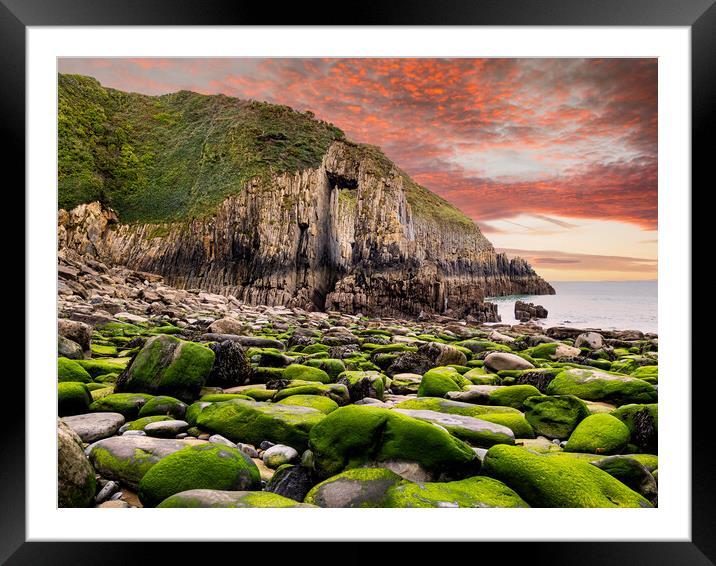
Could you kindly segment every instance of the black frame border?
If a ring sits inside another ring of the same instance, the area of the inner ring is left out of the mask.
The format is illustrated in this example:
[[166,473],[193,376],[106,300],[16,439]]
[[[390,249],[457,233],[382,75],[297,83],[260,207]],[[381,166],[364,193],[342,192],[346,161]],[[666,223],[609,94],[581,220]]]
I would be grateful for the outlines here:
[[[25,70],[26,26],[164,25],[395,25],[524,26],[688,26],[691,32],[692,187],[683,187],[683,195],[693,196],[696,184],[713,186],[712,148],[716,99],[716,0],[444,0],[437,2],[394,0],[382,4],[366,1],[345,0],[341,3],[281,4],[279,9],[268,11],[259,3],[217,0],[0,0],[0,127],[7,148],[1,153],[5,171],[17,171],[19,163],[25,163]],[[490,551],[510,561],[525,560],[532,564],[564,564],[697,565],[716,564],[716,531],[711,523],[716,517],[716,465],[713,460],[712,411],[708,404],[716,390],[713,375],[692,380],[692,538],[690,542],[508,542],[480,543],[479,557]],[[213,560],[225,552],[239,550],[235,543],[212,543],[211,554],[197,544],[118,542],[25,542],[25,386],[16,379],[3,390],[18,412],[4,421],[0,453],[0,561],[9,564],[96,564],[107,565],[161,561],[180,563],[194,559]],[[275,560],[335,561],[357,563],[382,557],[386,549],[384,542],[347,543],[359,550],[351,552],[345,543],[322,543],[320,554],[306,553],[305,543],[241,543],[240,557],[248,558],[253,551],[263,554],[265,544],[272,544],[268,558]],[[412,543],[401,548],[401,559],[419,558],[425,545]],[[459,554],[476,552],[473,543],[452,543]],[[15,178],[16,186],[25,186],[24,167]],[[691,377],[692,348],[687,367]],[[18,206],[26,213],[24,198]]]

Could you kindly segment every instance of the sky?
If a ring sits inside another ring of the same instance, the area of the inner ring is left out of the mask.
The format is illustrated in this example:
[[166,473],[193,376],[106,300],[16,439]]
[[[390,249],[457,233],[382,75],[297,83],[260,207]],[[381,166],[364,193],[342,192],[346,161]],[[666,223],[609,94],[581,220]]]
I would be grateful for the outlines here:
[[418,182],[449,201],[474,220],[499,251],[526,258],[546,280],[640,280],[657,278],[657,59],[548,59],[534,58],[512,59],[305,59],[301,58],[133,59],[59,59],[59,72],[91,75],[107,87],[153,95],[183,90],[268,101],[314,112],[317,117],[337,125],[351,140],[380,146],[389,158]]

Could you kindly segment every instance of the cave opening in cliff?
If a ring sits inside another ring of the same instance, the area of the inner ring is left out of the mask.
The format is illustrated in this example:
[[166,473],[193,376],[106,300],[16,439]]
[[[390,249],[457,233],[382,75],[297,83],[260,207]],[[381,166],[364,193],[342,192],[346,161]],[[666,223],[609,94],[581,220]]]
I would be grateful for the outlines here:
[[350,177],[333,172],[327,171],[326,173],[329,184],[332,189],[358,189],[358,182],[357,178]]

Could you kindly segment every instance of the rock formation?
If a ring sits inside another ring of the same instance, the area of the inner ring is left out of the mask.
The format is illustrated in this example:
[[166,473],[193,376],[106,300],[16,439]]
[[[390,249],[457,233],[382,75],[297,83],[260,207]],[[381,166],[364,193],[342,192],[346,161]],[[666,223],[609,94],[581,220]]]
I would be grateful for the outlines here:
[[514,311],[515,318],[523,323],[533,318],[547,318],[549,312],[542,306],[524,302],[519,300],[515,302]]
[[535,273],[526,261],[498,254],[473,221],[444,200],[411,180],[376,148],[339,139],[329,144],[319,165],[290,172],[257,175],[239,187],[206,214],[160,223],[141,220],[128,223],[114,210],[92,201],[58,213],[59,248],[69,253],[164,276],[168,284],[185,289],[197,288],[234,297],[248,304],[282,305],[310,310],[332,310],[376,316],[412,316],[440,314],[480,321],[497,321],[496,307],[484,302],[484,297],[511,294],[554,294],[553,288]]

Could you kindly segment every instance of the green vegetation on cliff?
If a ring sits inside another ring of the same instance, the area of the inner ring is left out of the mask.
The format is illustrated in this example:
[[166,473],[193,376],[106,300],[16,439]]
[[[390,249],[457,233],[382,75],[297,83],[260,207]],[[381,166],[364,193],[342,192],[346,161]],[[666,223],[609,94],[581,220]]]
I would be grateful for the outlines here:
[[225,197],[239,192],[251,178],[317,167],[331,142],[344,138],[344,133],[331,124],[315,119],[310,112],[302,113],[287,107],[217,95],[208,96],[185,91],[159,96],[148,96],[105,88],[95,79],[78,75],[58,75],[58,157],[59,207],[69,209],[81,203],[97,200],[117,210],[122,221],[163,222],[202,216],[213,211]]

